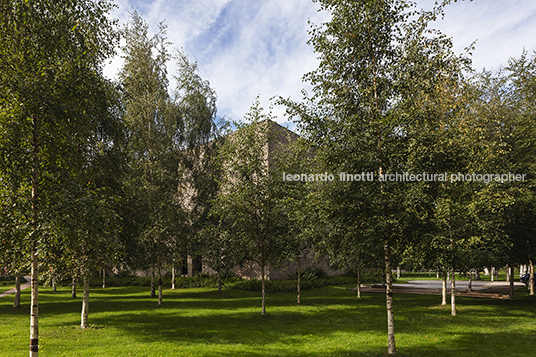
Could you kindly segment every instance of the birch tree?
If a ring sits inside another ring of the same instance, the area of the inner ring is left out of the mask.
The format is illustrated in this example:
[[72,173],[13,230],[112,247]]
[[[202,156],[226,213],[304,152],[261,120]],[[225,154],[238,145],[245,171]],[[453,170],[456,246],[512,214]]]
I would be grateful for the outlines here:
[[[321,223],[318,201],[322,198],[318,194],[321,184],[313,181],[285,181],[284,194],[282,200],[288,219],[289,248],[287,254],[289,260],[296,263],[297,284],[296,288],[297,292],[296,302],[300,305],[302,300],[301,287],[302,267],[301,263],[304,258],[315,259],[321,252],[315,244],[323,232],[323,227]],[[301,139],[298,135],[291,132],[279,136],[279,140],[285,145],[280,145],[277,150],[277,154],[271,159],[274,164],[283,175],[296,175],[309,174],[319,169],[315,154],[315,149],[305,140]]]
[[104,60],[113,55],[116,36],[112,20],[107,16],[111,6],[107,1],[4,1],[0,6],[0,99],[2,170],[31,188],[28,199],[31,207],[25,214],[25,220],[29,222],[30,232],[27,239],[30,251],[32,283],[30,334],[30,356],[38,356],[38,301],[39,251],[43,242],[44,219],[60,176],[69,174],[69,170],[84,164],[77,154],[86,142],[99,118],[103,103],[99,100],[100,91],[93,86],[102,83],[101,67]]
[[28,234],[28,226],[24,219],[24,214],[27,210],[27,192],[27,188],[20,187],[18,183],[0,178],[0,214],[1,218],[0,225],[0,253],[0,264],[8,269],[8,274],[15,274],[15,281],[16,289],[13,306],[16,308],[20,306],[21,300],[21,290],[20,286],[22,273],[28,270],[29,266],[27,258],[28,250],[28,245],[24,243],[25,238]]
[[261,270],[262,292],[261,313],[266,316],[266,295],[265,282],[268,267],[279,263],[285,256],[285,251],[288,247],[287,241],[288,221],[282,201],[283,182],[269,156],[277,154],[272,128],[271,115],[264,113],[257,99],[245,118],[247,124],[237,124],[238,130],[225,138],[225,142],[219,151],[218,160],[224,173],[218,181],[218,194],[214,202],[212,210],[213,214],[220,219],[222,230],[232,238],[241,260],[256,263]]
[[[536,252],[535,229],[535,195],[533,174],[535,169],[534,158],[536,151],[536,129],[534,125],[534,84],[536,80],[536,54],[524,53],[518,58],[511,58],[507,66],[497,73],[485,72],[478,74],[476,85],[480,96],[473,109],[477,120],[483,123],[482,127],[488,142],[489,153],[480,165],[490,172],[500,172],[504,174],[524,175],[522,180],[508,180],[502,183],[494,180],[481,188],[474,203],[478,215],[489,228],[505,235],[506,247],[498,245],[494,257],[507,257],[507,262],[503,259],[492,262],[496,265],[507,264],[512,267],[516,264],[532,264]],[[511,299],[513,299],[513,289],[511,289]]]
[[[233,255],[229,254],[231,247],[227,245],[226,237],[213,234],[218,224],[216,220],[209,217],[211,204],[217,193],[217,179],[221,174],[216,163],[217,150],[220,146],[220,138],[227,125],[225,118],[218,118],[216,103],[217,97],[215,92],[208,81],[201,78],[198,72],[198,63],[192,60],[182,51],[177,51],[175,58],[178,69],[175,79],[177,83],[173,96],[174,101],[184,121],[184,128],[180,168],[181,184],[180,191],[184,209],[188,214],[188,241],[183,241],[176,254],[180,257],[200,255],[209,259],[212,267],[216,270],[219,278],[222,271],[229,268],[230,259]],[[218,256],[218,252],[227,251],[225,255]],[[218,289],[221,291],[221,279]]]
[[180,203],[178,195],[180,180],[178,171],[183,140],[184,123],[178,108],[172,100],[168,91],[167,64],[170,58],[165,24],[160,24],[159,31],[153,36],[149,36],[148,26],[138,13],[134,12],[124,30],[126,44],[123,49],[125,61],[119,76],[122,84],[124,111],[124,120],[127,130],[128,175],[124,182],[126,191],[130,201],[135,203],[145,214],[133,216],[132,224],[137,227],[135,233],[138,250],[143,253],[144,259],[139,260],[153,273],[157,272],[159,292],[158,304],[162,305],[162,267],[172,261],[180,238],[184,237],[185,215]]
[[395,182],[385,178],[392,174],[412,171],[416,165],[407,157],[415,148],[424,145],[415,137],[416,128],[432,131],[438,116],[428,118],[415,112],[418,102],[413,89],[438,84],[438,78],[459,78],[459,68],[450,65],[455,57],[450,49],[451,44],[445,36],[429,31],[427,24],[441,14],[440,6],[431,11],[415,12],[406,1],[380,0],[343,2],[327,0],[319,0],[320,8],[332,15],[329,22],[312,28],[310,43],[319,55],[320,63],[318,69],[305,75],[305,79],[313,86],[313,96],[304,98],[303,104],[289,103],[289,114],[297,118],[305,136],[319,146],[324,160],[335,174],[341,174],[340,181],[348,181],[344,173],[352,174],[352,182],[332,186],[337,193],[334,197],[348,204],[346,227],[341,233],[348,231],[357,236],[356,244],[363,246],[380,246],[386,281],[386,302],[388,333],[388,354],[396,354],[392,282],[392,251],[401,251],[413,235],[413,229],[420,213],[425,210],[430,201],[417,189],[413,195],[411,183]]

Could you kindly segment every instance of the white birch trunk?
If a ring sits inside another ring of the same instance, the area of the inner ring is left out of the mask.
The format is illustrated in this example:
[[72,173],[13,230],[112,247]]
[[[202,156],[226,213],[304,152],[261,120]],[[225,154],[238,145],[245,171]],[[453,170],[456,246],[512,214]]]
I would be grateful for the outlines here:
[[396,270],[397,272],[397,279],[400,279],[401,275],[401,267],[399,266],[398,265]]
[[56,277],[54,274],[52,277],[52,291],[55,292],[57,291],[56,281]]
[[446,306],[447,304],[447,274],[444,270],[442,274],[442,306]]
[[74,299],[76,299],[77,295],[76,294],[76,276],[73,275],[72,278],[72,284],[71,297]]
[[172,282],[171,289],[174,290],[175,288],[175,281],[176,277],[175,276],[176,272],[175,261],[173,261],[172,268]]
[[299,254],[298,257],[298,267],[297,286],[297,304],[301,304],[301,254]]
[[103,289],[106,288],[106,272],[104,266],[102,269],[102,287]]
[[81,328],[84,329],[88,327],[89,300],[89,277],[87,276],[87,272],[84,272],[83,277],[83,288],[84,286],[83,293],[82,309],[81,314]]
[[37,122],[35,118],[32,118],[32,125],[33,129],[32,138],[32,145],[34,157],[32,164],[32,186],[31,199],[32,211],[31,234],[31,295],[30,318],[30,357],[38,357],[38,340],[39,336],[38,323],[38,290],[39,268],[39,262],[37,253],[38,235],[38,200],[39,172],[37,155],[39,148],[39,144],[37,132]]
[[514,265],[512,264],[510,265],[509,266],[509,270],[508,268],[510,280],[509,281],[509,300],[515,300],[514,295],[514,277],[513,279],[514,273]]
[[360,267],[357,267],[357,298],[361,298],[361,280]]
[[162,285],[162,281],[161,270],[159,266],[158,271],[158,306],[162,306],[163,296]]
[[30,321],[30,357],[38,357],[38,339],[39,335],[38,324],[38,277],[39,279],[38,268],[39,264],[38,259],[36,246],[37,242],[34,241],[32,244],[31,257],[31,298]]
[[471,291],[472,291],[472,284],[473,276],[473,272],[471,271],[469,275],[468,290]]
[[263,263],[261,266],[262,292],[262,314],[263,316],[266,315],[265,295],[265,268]]
[[392,355],[396,354],[395,333],[394,322],[393,299],[392,275],[391,258],[391,251],[388,237],[384,243],[385,272],[386,292],[387,323],[388,325],[388,354]]
[[456,281],[454,268],[452,268],[451,275],[451,314],[452,316],[456,316],[456,312],[455,289],[455,281]]
[[150,296],[154,298],[155,296],[156,298],[155,287],[155,278],[154,267],[151,267],[151,287]]
[[529,265],[530,270],[529,289],[529,293],[530,295],[534,295],[534,268],[532,259],[530,259],[529,261],[530,263],[530,267]]

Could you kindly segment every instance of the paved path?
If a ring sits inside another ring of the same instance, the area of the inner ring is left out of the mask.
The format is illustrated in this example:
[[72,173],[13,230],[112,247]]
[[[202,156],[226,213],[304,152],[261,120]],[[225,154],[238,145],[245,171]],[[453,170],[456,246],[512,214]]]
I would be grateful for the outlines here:
[[[484,298],[505,299],[509,299],[509,283],[504,281],[493,282],[485,281],[472,281],[472,291],[468,291],[468,281],[456,281],[456,295],[459,296]],[[419,294],[442,295],[442,281],[421,280],[419,281],[410,281],[404,284],[393,284],[393,289],[395,293],[410,294]],[[381,284],[366,284],[362,285],[362,292],[374,292],[378,293],[386,291]],[[521,288],[525,284],[518,282],[514,282],[514,289]],[[450,281],[447,281],[447,292],[450,293]]]
[[[22,284],[21,285],[21,290],[25,289],[31,286],[31,276],[24,276],[24,277],[27,281],[26,283]],[[0,294],[0,298],[7,295],[12,294],[14,294],[16,291],[16,287],[5,292]]]
[[[414,281],[409,281],[405,284],[392,284],[395,286],[406,288],[419,288],[438,289],[442,289],[442,281],[430,280],[416,280]],[[488,290],[492,288],[509,288],[509,282],[503,281],[496,281],[492,282],[490,281],[472,280],[472,290]],[[456,289],[464,290],[468,289],[468,280],[456,280]],[[514,282],[515,289],[524,286],[525,284],[518,282]],[[450,290],[451,286],[450,280],[447,280],[447,290]]]

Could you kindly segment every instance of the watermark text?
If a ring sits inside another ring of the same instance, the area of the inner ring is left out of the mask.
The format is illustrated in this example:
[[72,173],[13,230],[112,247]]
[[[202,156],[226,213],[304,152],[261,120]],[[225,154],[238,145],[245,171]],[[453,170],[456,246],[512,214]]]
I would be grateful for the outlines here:
[[405,172],[399,173],[387,173],[380,175],[373,172],[350,173],[342,172],[335,174],[327,172],[319,173],[287,173],[283,172],[283,181],[290,182],[334,182],[337,178],[339,182],[371,182],[375,181],[386,182],[477,182],[487,183],[496,182],[502,183],[509,182],[524,182],[527,174],[501,173],[428,173],[409,173]]

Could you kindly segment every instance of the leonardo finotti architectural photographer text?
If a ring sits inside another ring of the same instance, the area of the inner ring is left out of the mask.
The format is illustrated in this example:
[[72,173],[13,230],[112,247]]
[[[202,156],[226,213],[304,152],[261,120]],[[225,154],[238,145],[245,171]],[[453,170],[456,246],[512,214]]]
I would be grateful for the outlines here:
[[379,175],[372,172],[350,173],[342,172],[337,175],[326,172],[318,174],[293,174],[283,172],[283,180],[288,182],[299,181],[305,182],[310,181],[316,181],[333,182],[336,178],[341,182],[370,182],[374,181],[391,182],[433,182],[437,181],[442,182],[482,182],[484,183],[497,182],[503,183],[508,182],[524,182],[526,174],[516,174],[510,173],[504,174],[456,173],[449,174],[448,172],[438,174],[422,173],[417,174],[409,173],[390,173]]

